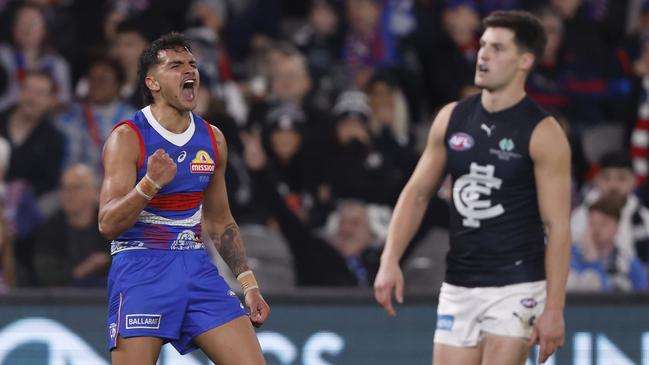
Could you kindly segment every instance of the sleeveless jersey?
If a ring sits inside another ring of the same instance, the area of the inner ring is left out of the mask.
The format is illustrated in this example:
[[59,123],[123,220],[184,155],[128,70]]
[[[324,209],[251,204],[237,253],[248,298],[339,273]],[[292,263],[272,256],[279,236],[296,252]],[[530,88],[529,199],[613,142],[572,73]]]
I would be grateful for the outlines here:
[[138,162],[137,181],[141,180],[147,172],[146,163],[150,155],[160,148],[164,149],[177,165],[177,172],[173,180],[159,191],[138,216],[136,224],[111,242],[111,254],[131,249],[193,250],[204,248],[201,236],[201,209],[203,193],[219,163],[218,151],[214,134],[210,125],[197,115],[190,113],[191,122],[189,128],[181,134],[175,134],[163,128],[152,114],[149,105],[134,114],[133,118],[119,123],[115,128],[126,123],[137,132],[140,146],[140,158]]
[[449,229],[450,239],[450,250],[447,256],[446,282],[455,285],[469,287],[502,286],[516,283],[537,281],[545,278],[544,260],[545,246],[544,228],[539,213],[533,162],[530,157],[529,146],[533,130],[548,114],[528,96],[512,107],[492,114],[483,108],[479,94],[459,101],[451,114],[445,138],[447,155],[447,171],[452,177],[452,204]]

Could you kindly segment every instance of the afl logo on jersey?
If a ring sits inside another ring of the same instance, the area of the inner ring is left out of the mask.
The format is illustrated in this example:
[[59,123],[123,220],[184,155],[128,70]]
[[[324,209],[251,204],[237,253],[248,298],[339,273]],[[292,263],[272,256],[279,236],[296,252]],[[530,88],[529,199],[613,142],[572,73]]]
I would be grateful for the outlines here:
[[459,132],[452,135],[448,142],[450,148],[457,151],[464,151],[469,149],[473,147],[474,143],[473,137],[465,133]]
[[215,163],[207,152],[203,150],[199,150],[196,155],[196,156],[192,161],[190,165],[190,169],[191,173],[213,173],[215,170]]

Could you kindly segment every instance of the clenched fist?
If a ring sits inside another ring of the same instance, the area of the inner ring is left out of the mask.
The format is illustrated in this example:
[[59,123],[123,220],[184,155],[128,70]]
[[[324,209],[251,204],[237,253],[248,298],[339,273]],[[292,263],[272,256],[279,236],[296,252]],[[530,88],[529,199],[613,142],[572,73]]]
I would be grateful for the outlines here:
[[177,171],[177,165],[169,155],[162,149],[158,149],[153,154],[149,156],[147,163],[147,176],[161,187],[164,186],[173,180]]

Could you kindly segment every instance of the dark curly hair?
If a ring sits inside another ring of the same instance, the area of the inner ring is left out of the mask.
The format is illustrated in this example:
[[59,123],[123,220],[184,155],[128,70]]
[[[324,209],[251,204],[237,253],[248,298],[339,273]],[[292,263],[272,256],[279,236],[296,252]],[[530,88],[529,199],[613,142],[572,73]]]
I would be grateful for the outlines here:
[[162,36],[151,43],[149,47],[144,50],[139,59],[138,68],[138,73],[139,87],[140,87],[145,105],[152,104],[154,101],[152,93],[146,85],[145,80],[148,73],[151,68],[160,64],[160,60],[158,57],[158,53],[162,50],[181,50],[185,49],[191,52],[191,44],[182,33],[172,32]]

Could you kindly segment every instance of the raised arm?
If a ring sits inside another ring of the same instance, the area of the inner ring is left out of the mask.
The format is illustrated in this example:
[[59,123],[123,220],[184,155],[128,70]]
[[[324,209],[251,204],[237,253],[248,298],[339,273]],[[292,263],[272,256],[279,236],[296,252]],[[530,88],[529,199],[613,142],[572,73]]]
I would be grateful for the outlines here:
[[397,202],[390,224],[386,244],[381,259],[381,263],[374,286],[375,290],[375,297],[378,303],[382,305],[389,314],[396,315],[392,304],[392,293],[394,289],[396,298],[399,303],[403,303],[403,276],[399,266],[399,262],[407,246],[421,223],[430,199],[437,189],[442,179],[446,164],[445,136],[450,116],[455,104],[451,103],[441,109],[431,126],[426,147],[411,177],[401,193]]
[[[136,188],[137,165],[140,158],[139,142],[137,132],[128,125],[124,124],[114,130],[107,140],[103,151],[104,177],[100,193],[99,221],[99,230],[104,237],[111,240],[115,238],[134,224],[138,216],[149,201],[142,193],[142,188],[139,193]],[[151,188],[144,192],[150,194],[149,199],[159,190],[155,185],[162,187],[171,181],[176,174],[176,163],[160,148],[147,160],[147,177],[142,186]]]
[[227,145],[223,134],[214,126],[213,129],[219,154],[219,166],[216,170],[205,192],[202,213],[202,220],[203,228],[209,235],[220,255],[240,282],[244,291],[246,305],[250,308],[250,318],[254,326],[260,326],[266,319],[271,311],[261,295],[258,286],[250,281],[251,275],[239,229],[230,211],[225,182],[225,168],[227,164]]
[[565,304],[565,294],[566,282],[569,270],[570,248],[570,188],[571,184],[570,165],[570,148],[564,132],[554,118],[548,117],[539,124],[533,132],[530,144],[530,152],[534,165],[534,170],[541,218],[548,233],[545,261],[545,265],[547,285],[547,297],[544,311],[536,322],[531,342],[540,342],[539,361],[542,363],[564,343],[564,326],[563,311]]

